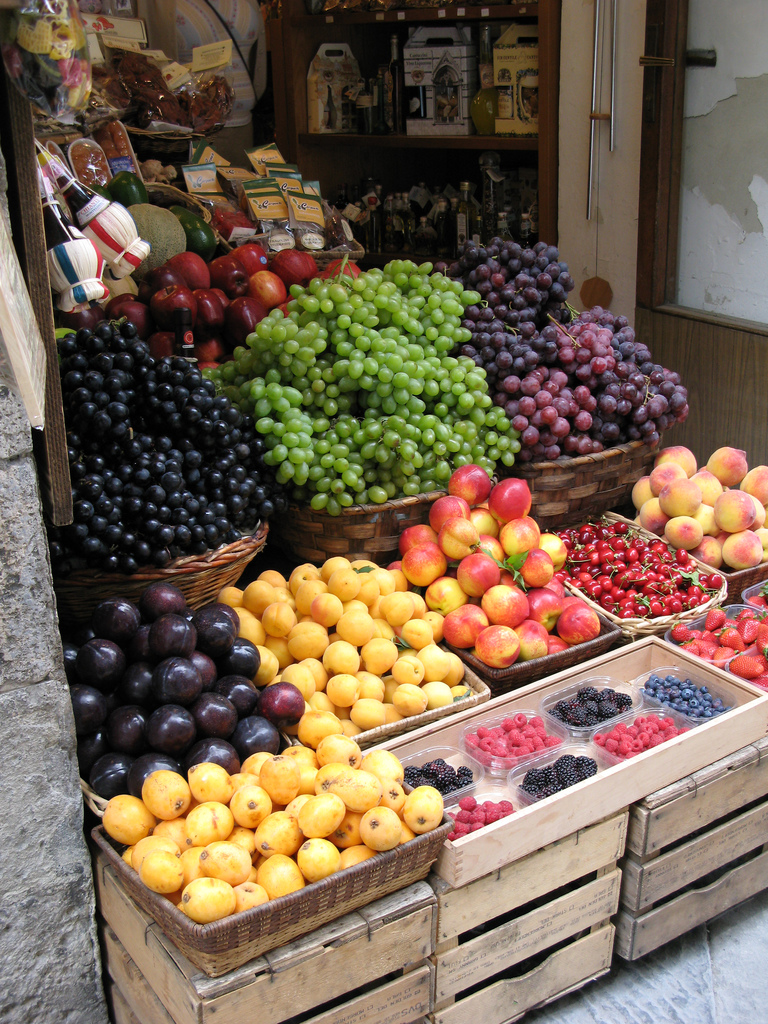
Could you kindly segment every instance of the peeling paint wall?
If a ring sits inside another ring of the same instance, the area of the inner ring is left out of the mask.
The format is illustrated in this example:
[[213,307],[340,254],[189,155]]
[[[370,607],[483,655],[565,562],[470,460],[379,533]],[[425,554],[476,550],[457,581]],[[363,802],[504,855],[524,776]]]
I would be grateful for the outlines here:
[[768,183],[768,39],[768,5],[762,0],[690,0],[688,49],[716,49],[717,67],[687,69],[681,186],[681,213],[678,262],[678,303],[689,308],[760,322],[768,322]]

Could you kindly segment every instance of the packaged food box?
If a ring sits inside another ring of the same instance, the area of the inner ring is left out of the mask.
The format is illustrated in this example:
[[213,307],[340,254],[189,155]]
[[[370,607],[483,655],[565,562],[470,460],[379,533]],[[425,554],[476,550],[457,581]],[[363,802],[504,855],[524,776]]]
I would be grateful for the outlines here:
[[[473,134],[474,128],[470,115],[470,103],[478,87],[477,66],[477,46],[472,40],[470,29],[465,26],[421,26],[411,30],[403,51],[404,85],[407,105],[406,134],[418,136],[465,135]],[[418,112],[418,116],[411,116],[411,111]]]
[[356,98],[364,83],[360,76],[360,67],[349,46],[345,43],[326,43],[320,46],[310,65],[307,76],[308,132],[313,133],[351,133],[357,130]]
[[493,48],[494,84],[508,95],[510,101],[507,110],[512,116],[496,118],[496,134],[534,137],[538,136],[538,28],[534,25],[514,23],[495,42]]

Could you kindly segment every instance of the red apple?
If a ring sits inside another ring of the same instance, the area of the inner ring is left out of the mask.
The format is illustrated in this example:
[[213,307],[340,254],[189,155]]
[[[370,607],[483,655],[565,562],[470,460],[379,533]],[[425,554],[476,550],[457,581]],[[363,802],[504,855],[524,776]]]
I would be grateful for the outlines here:
[[230,304],[231,300],[229,296],[220,288],[211,288],[210,290],[216,294],[219,298],[221,302],[224,309]]
[[579,605],[571,605],[564,609],[557,622],[556,629],[559,636],[569,644],[583,643],[596,638],[600,633],[601,626],[597,613],[588,607],[584,602]]
[[490,494],[492,487],[491,479],[485,470],[473,463],[457,468],[451,475],[448,482],[447,489],[450,495],[463,497],[470,506],[476,506],[486,501]]
[[209,265],[210,279],[210,286],[214,288],[221,288],[231,300],[248,294],[248,274],[243,264],[231,253],[214,259]]
[[177,309],[187,309],[191,311],[192,324],[194,328],[197,310],[197,303],[191,290],[185,285],[170,285],[155,293],[150,300],[150,311],[157,326],[163,330],[174,330],[174,314]]
[[520,572],[527,587],[543,587],[553,578],[554,568],[551,557],[546,552],[539,548],[533,548],[528,554],[520,569]]
[[166,266],[170,267],[181,275],[189,288],[193,290],[210,288],[211,280],[208,264],[197,254],[190,251],[186,251],[173,256],[166,262]]
[[111,320],[125,318],[136,326],[139,338],[146,341],[155,329],[149,307],[138,300],[136,296],[129,294],[122,294],[112,297],[105,308],[106,318]]
[[476,640],[474,653],[485,665],[495,668],[505,668],[511,666],[521,654],[521,647],[519,639],[516,633],[512,628],[502,625],[492,625],[481,631]]
[[[500,578],[500,569],[497,563],[485,553],[477,551],[469,554],[462,558],[457,569],[457,580],[463,591],[471,597],[482,597],[489,588],[497,586]],[[461,522],[469,522],[465,520],[457,520]]]
[[197,317],[195,323],[195,338],[202,340],[213,335],[221,335],[225,322],[225,307],[222,303],[217,292],[210,289],[196,289],[193,293],[197,303]]
[[469,518],[470,508],[466,500],[460,497],[446,495],[440,497],[431,505],[429,513],[429,525],[438,533],[446,520],[455,517]]
[[279,276],[287,287],[296,284],[306,287],[310,279],[318,275],[318,268],[314,259],[309,253],[295,249],[285,249],[273,256],[269,269]]
[[488,505],[491,512],[498,521],[502,523],[528,515],[532,502],[530,488],[525,480],[510,477],[501,481],[492,488],[488,500]]
[[268,270],[261,270],[250,276],[248,290],[248,294],[259,301],[269,310],[279,305],[285,301],[287,296],[286,286],[278,275]]
[[179,271],[164,264],[149,271],[139,285],[138,299],[148,305],[153,294],[163,288],[172,285],[185,285],[186,283]]
[[198,359],[199,365],[217,365],[226,355],[226,348],[222,340],[218,335],[205,340],[199,341],[194,344],[194,355]]
[[529,617],[529,606],[527,596],[519,587],[500,584],[486,591],[481,600],[481,607],[488,617],[490,623],[507,626],[515,628]]
[[150,354],[153,358],[158,359],[169,356],[175,355],[175,333],[170,331],[160,331],[152,334],[148,339],[148,343]]
[[232,301],[225,311],[225,332],[228,343],[233,347],[240,345],[245,345],[247,337],[253,332],[256,326],[267,314],[267,309],[255,299],[247,296],[239,296]]
[[269,265],[267,254],[262,247],[254,243],[247,243],[236,248],[235,253],[236,257],[243,265],[249,277],[261,270],[267,270]]
[[401,555],[404,555],[408,549],[426,541],[437,542],[438,537],[436,532],[427,524],[415,524],[417,525],[407,527],[400,535],[398,543],[398,549]]
[[548,652],[548,634],[546,629],[539,623],[531,619],[527,619],[514,628],[520,643],[520,653],[519,657],[522,662],[545,656]]
[[563,610],[562,598],[545,587],[543,588],[535,588],[528,591],[527,596],[529,607],[529,618],[542,624],[549,634],[554,629],[555,625]]
[[76,331],[84,327],[92,329],[106,319],[105,310],[99,303],[68,312],[56,311],[56,320],[58,325]]
[[479,633],[490,625],[487,615],[478,605],[469,603],[449,612],[445,617],[443,623],[443,635],[446,642],[460,649],[468,649],[474,646]]

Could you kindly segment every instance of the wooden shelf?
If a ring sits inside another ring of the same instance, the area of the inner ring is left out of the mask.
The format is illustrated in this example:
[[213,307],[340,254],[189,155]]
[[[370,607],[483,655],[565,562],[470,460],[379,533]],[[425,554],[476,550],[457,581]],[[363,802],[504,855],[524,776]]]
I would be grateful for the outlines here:
[[485,20],[506,21],[517,20],[527,17],[538,18],[538,0],[530,2],[514,2],[509,4],[491,6],[447,5],[439,7],[410,8],[403,10],[396,9],[384,12],[372,12],[336,10],[313,15],[292,12],[289,16],[290,24],[305,29],[311,29],[321,25],[364,25],[410,23],[416,22],[421,23],[439,21],[481,21]]
[[519,138],[504,136],[442,136],[438,137],[426,136],[335,134],[299,133],[298,140],[300,145],[313,146],[348,146],[377,148],[454,150],[458,149],[477,150],[513,150],[538,151],[538,138]]

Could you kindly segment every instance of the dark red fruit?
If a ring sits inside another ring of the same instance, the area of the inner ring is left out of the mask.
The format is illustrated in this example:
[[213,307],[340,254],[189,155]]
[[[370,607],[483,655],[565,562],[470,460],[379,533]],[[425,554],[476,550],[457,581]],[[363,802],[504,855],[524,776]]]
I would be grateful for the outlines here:
[[194,718],[199,736],[226,739],[232,735],[238,722],[238,713],[231,701],[217,693],[206,692],[201,694],[189,710]]
[[259,714],[279,728],[283,728],[294,725],[299,721],[305,711],[305,702],[301,691],[293,684],[286,682],[279,682],[265,688],[261,693],[259,704]]
[[148,586],[139,599],[139,609],[144,620],[150,622],[161,615],[169,613],[183,614],[187,607],[186,598],[180,590],[167,582],[157,581]]
[[213,689],[218,676],[217,664],[207,655],[198,650],[194,650],[188,659],[193,663],[200,673],[202,681],[202,691],[205,692]]
[[217,665],[220,675],[238,675],[253,679],[260,668],[260,655],[255,645],[250,641],[244,638],[236,637],[230,650],[222,657],[218,659]]
[[145,734],[148,746],[154,751],[173,756],[180,756],[189,748],[196,738],[195,720],[189,710],[179,705],[168,704],[156,709],[150,716],[146,723]]
[[95,687],[105,693],[113,691],[119,683],[126,668],[126,658],[121,648],[110,640],[95,638],[89,640],[80,647],[75,663],[78,676],[82,683]]
[[222,676],[215,682],[213,689],[216,693],[228,699],[235,707],[240,718],[255,713],[259,707],[260,695],[255,685],[246,676],[234,675]]
[[155,658],[162,659],[176,656],[188,659],[194,650],[197,642],[197,633],[195,627],[182,615],[175,613],[166,613],[155,619],[151,625],[149,633],[149,647],[152,654]]
[[243,761],[253,753],[265,751],[275,755],[279,752],[281,745],[281,738],[278,729],[266,719],[260,716],[253,715],[242,718],[229,740]]
[[163,753],[149,752],[137,757],[130,769],[128,776],[128,791],[133,797],[141,798],[143,784],[147,777],[155,771],[162,770],[169,770],[181,774],[180,764],[173,758]]
[[206,762],[218,764],[224,768],[230,775],[238,773],[240,769],[241,761],[237,751],[232,744],[225,740],[214,738],[207,738],[197,742],[186,755],[183,765],[185,773],[195,764]]
[[130,642],[140,625],[141,619],[138,607],[133,603],[118,597],[114,597],[102,601],[97,604],[91,616],[91,625],[96,636],[110,640],[120,645],[124,646]]
[[92,733],[101,728],[107,717],[107,703],[104,694],[94,687],[81,684],[75,684],[70,689],[70,696],[75,722],[75,732],[78,737]]
[[106,730],[101,729],[78,738],[77,747],[77,757],[80,777],[84,779],[88,778],[91,768],[98,759],[109,752],[109,746],[106,735]]
[[134,760],[132,756],[122,753],[109,753],[102,756],[93,764],[88,777],[89,786],[100,796],[108,800],[117,795],[128,793],[128,775]]
[[160,704],[178,704],[184,706],[190,706],[195,701],[202,691],[202,680],[197,669],[188,659],[177,657],[171,657],[165,659],[156,666],[153,673],[152,694],[155,700]]
[[151,697],[152,679],[154,666],[147,661],[137,661],[128,666],[123,676],[119,687],[117,691],[123,703],[144,707],[153,702]]
[[232,647],[238,631],[238,627],[232,620],[231,616],[234,611],[227,606],[219,603],[212,603],[198,610],[194,615],[192,620],[197,632],[197,648],[215,660],[227,654]]
[[129,754],[135,757],[145,752],[146,748],[145,732],[146,714],[143,708],[133,705],[129,705],[116,708],[110,715],[106,724],[107,736],[110,747],[115,751]]
[[152,657],[149,645],[149,632],[151,627],[151,623],[145,623],[140,625],[133,637],[127,650],[127,657],[130,662],[143,661],[149,661]]

